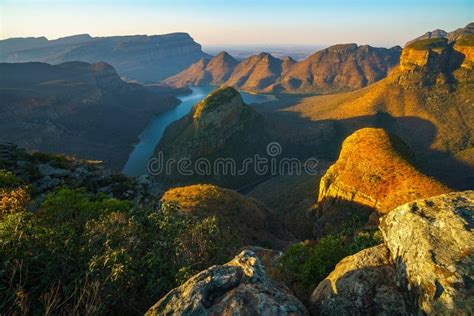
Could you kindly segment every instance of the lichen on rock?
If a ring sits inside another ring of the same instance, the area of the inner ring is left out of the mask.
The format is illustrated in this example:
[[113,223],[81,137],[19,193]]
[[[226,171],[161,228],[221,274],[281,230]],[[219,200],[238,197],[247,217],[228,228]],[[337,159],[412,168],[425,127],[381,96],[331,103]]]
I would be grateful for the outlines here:
[[227,264],[213,266],[195,275],[182,285],[172,290],[155,304],[145,315],[308,315],[307,310],[299,300],[291,294],[286,287],[273,281],[267,277],[263,264],[252,250],[244,250]]

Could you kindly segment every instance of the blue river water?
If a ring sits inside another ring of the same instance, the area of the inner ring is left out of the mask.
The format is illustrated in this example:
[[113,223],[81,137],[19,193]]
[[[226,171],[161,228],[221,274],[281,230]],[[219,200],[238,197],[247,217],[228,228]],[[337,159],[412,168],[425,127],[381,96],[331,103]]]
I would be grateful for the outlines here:
[[[218,87],[214,86],[195,86],[190,88],[193,93],[187,96],[177,97],[182,101],[178,106],[155,117],[150,122],[142,132],[139,138],[139,143],[135,145],[134,149],[131,153],[127,162],[122,172],[131,176],[139,176],[147,173],[147,164],[148,160],[152,155],[156,146],[162,137],[167,126],[177,120],[189,113],[194,105],[204,99],[207,95]],[[259,103],[271,100],[271,96],[266,95],[252,94],[244,92],[240,92],[245,103]]]

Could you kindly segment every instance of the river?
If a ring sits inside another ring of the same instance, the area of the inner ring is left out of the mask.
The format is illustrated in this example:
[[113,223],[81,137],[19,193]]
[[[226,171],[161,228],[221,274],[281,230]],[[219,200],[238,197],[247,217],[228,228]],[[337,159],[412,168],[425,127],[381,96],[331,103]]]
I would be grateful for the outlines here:
[[[147,173],[147,164],[148,160],[152,155],[156,146],[160,140],[167,126],[177,120],[189,113],[194,105],[204,99],[207,95],[218,87],[214,86],[195,86],[190,88],[193,92],[189,95],[178,97],[181,101],[179,105],[172,109],[154,117],[142,132],[139,138],[139,143],[135,145],[134,149],[131,153],[127,162],[122,172],[130,176],[139,176]],[[261,103],[267,101],[272,100],[272,96],[240,92],[244,102],[248,104],[255,103]]]

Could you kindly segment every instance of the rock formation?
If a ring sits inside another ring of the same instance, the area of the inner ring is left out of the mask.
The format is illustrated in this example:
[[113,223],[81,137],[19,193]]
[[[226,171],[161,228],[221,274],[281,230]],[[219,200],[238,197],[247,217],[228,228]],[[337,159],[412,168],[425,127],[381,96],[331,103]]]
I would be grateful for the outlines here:
[[35,63],[0,64],[0,100],[0,141],[9,141],[28,149],[77,155],[78,157],[102,160],[111,168],[121,169],[125,163],[132,148],[141,132],[153,115],[169,109],[178,104],[179,100],[167,94],[155,93],[137,84],[127,83],[121,80],[114,68],[105,63],[90,64],[82,62],[69,62],[64,64],[54,65]]
[[322,217],[332,221],[342,216],[339,212],[343,212],[345,217],[352,212],[359,209],[361,213],[374,211],[378,214],[384,214],[389,212],[397,206],[413,200],[439,195],[450,191],[448,188],[418,171],[412,164],[412,154],[408,147],[397,137],[388,133],[382,129],[366,128],[357,131],[347,138],[343,143],[339,158],[327,171],[321,180],[318,199],[318,207]]
[[172,290],[155,304],[145,315],[308,315],[307,311],[300,301],[290,293],[286,287],[271,280],[267,277],[263,264],[252,250],[244,250],[232,260],[224,265],[214,266],[195,275],[182,285]]
[[162,197],[161,201],[165,203],[173,203],[177,205],[183,213],[194,217],[203,218],[215,215],[223,230],[228,230],[230,234],[234,235],[237,240],[237,246],[258,245],[263,246],[270,245],[274,248],[281,249],[286,245],[291,238],[282,224],[277,221],[274,214],[262,203],[250,198],[248,198],[232,190],[221,188],[211,185],[192,185],[190,186],[180,187],[168,190]]
[[202,58],[210,57],[201,50],[201,46],[197,43],[186,33],[174,33],[170,34],[149,36],[144,35],[103,37],[92,37],[88,35],[74,36],[49,41],[44,38],[32,39],[9,39],[0,41],[0,49],[2,53],[0,61],[5,62],[22,62],[37,61],[55,64],[71,61],[82,61],[92,63],[104,61],[114,66],[120,75],[129,79],[144,82],[156,82],[173,75],[185,69]]
[[311,297],[313,308],[312,312],[317,315],[388,315],[406,315],[411,314],[412,310],[403,288],[397,286],[396,271],[395,266],[391,263],[389,252],[385,245],[381,244],[361,251],[340,261],[335,268],[316,288]]
[[342,259],[330,275],[317,286],[311,298],[312,310],[315,314],[329,315],[340,314],[344,315],[361,314],[401,315],[425,313],[429,315],[470,315],[474,310],[472,294],[474,235],[472,228],[474,221],[474,191],[456,192],[416,201],[398,207],[383,218],[380,226],[384,239],[384,244],[364,250],[356,254]]
[[474,191],[452,193],[418,201],[403,205],[397,208],[382,219],[380,227],[384,237],[385,243],[390,251],[391,260],[395,263],[402,279],[406,278],[406,287],[416,295],[420,310],[428,314],[445,315],[449,314],[468,315],[474,313],[474,302],[472,298],[472,291],[474,275],[474,234],[473,230],[474,220]]
[[[191,160],[190,167],[192,174],[186,174],[177,170],[177,166],[172,166],[173,170],[167,173],[163,172],[158,175],[164,182],[177,181],[184,183],[199,183],[207,182],[228,187],[237,188],[249,183],[258,176],[253,170],[253,165],[245,174],[237,175],[237,170],[241,170],[242,163],[245,158],[252,157],[256,154],[265,152],[266,146],[264,124],[263,117],[252,108],[243,103],[241,96],[234,88],[226,87],[215,91],[195,106],[189,114],[180,120],[170,125],[166,130],[155,151],[155,159],[162,153],[164,161],[187,159]],[[215,160],[225,158],[232,158],[231,164],[217,165],[218,172],[215,171]],[[201,157],[207,159],[196,169],[196,163],[202,161]]]

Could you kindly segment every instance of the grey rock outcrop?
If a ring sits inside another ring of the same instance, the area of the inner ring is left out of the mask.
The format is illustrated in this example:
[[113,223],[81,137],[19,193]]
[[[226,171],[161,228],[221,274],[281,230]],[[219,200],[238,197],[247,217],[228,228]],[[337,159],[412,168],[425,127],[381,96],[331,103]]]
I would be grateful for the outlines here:
[[172,290],[151,308],[145,315],[308,315],[307,311],[300,301],[296,298],[283,286],[274,282],[267,277],[263,264],[252,250],[244,250],[229,262],[223,265],[214,266],[197,274],[182,285]]
[[418,200],[398,207],[382,218],[380,226],[384,239],[384,244],[367,249],[341,260],[333,271],[315,289],[311,297],[312,313],[326,315],[365,315],[413,315],[424,313],[431,315],[472,315],[474,311],[473,291],[474,267],[474,191],[465,191],[446,194],[426,199]]
[[447,194],[406,204],[397,208],[383,218],[380,226],[392,260],[396,264],[400,279],[406,281],[407,288],[414,293],[418,301],[419,308],[426,313],[440,315],[454,314],[459,315],[472,315],[474,311],[474,282],[474,191],[466,191]]
[[410,307],[403,290],[396,283],[396,268],[390,261],[390,254],[385,245],[381,244],[361,251],[340,261],[335,268],[316,288],[311,297],[313,312],[319,315],[361,315],[365,314],[376,315],[406,315],[410,313]]
[[111,197],[130,201],[137,207],[157,208],[160,204],[160,199],[163,193],[163,188],[149,176],[145,175],[135,178],[118,173],[104,167],[102,161],[80,160],[73,157],[43,153],[31,153],[13,144],[0,142],[0,163],[1,169],[6,169],[30,185],[37,195],[38,202],[51,190],[62,188],[83,188],[90,192],[96,193],[101,192]]

